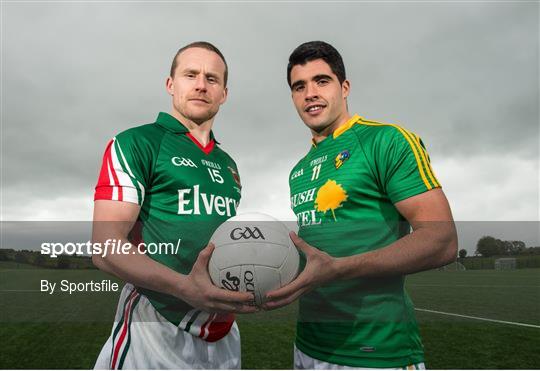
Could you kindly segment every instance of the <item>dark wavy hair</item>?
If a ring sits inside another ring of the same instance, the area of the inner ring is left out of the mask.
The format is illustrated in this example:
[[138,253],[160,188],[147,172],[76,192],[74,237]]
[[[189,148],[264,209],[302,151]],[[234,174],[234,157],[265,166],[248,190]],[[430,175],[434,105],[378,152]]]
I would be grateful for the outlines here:
[[333,73],[337,76],[341,85],[346,78],[345,67],[340,53],[331,45],[322,41],[311,41],[302,44],[295,49],[290,56],[287,68],[287,81],[289,86],[291,87],[291,79],[290,75],[292,68],[296,65],[304,65],[309,62],[314,60],[321,59],[325,61],[330,67]]

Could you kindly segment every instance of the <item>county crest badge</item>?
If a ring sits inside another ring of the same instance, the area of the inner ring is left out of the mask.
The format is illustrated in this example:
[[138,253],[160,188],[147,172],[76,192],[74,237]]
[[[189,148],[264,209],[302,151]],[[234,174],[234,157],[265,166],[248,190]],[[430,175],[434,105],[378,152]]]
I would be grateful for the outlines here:
[[240,178],[238,172],[234,169],[232,167],[228,166],[228,169],[231,173],[234,180],[237,184],[240,188],[241,186]]
[[350,152],[347,150],[343,150],[336,156],[335,161],[335,168],[338,169],[342,166],[344,162],[350,158]]

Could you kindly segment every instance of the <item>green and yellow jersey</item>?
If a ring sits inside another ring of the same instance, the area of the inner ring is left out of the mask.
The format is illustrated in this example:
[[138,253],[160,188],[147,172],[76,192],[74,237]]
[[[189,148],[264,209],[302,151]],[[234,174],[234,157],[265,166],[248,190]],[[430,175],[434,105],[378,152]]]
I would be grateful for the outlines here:
[[[410,227],[395,207],[395,203],[440,186],[432,170],[426,149],[418,136],[396,125],[373,122],[355,115],[331,135],[312,147],[308,153],[290,172],[291,206],[297,218],[300,238],[335,257],[345,257],[385,247],[410,232]],[[404,276],[354,279],[329,283],[301,297],[300,302],[296,341],[297,348],[311,357],[327,362],[349,366],[382,368],[395,367],[423,362],[423,348],[420,338],[412,304],[404,288]]]

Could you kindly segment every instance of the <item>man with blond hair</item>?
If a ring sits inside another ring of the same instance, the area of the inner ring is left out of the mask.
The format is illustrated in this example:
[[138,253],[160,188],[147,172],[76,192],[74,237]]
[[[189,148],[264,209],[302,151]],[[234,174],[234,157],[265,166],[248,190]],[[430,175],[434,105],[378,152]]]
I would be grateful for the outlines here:
[[[117,135],[107,145],[95,193],[93,241],[99,243],[111,240],[129,242],[128,252],[93,256],[95,266],[127,282],[121,294],[112,331],[96,362],[95,369],[240,369],[240,337],[233,313],[251,313],[256,309],[249,305],[251,294],[227,291],[212,285],[206,266],[214,247],[208,242],[216,227],[237,212],[241,187],[236,162],[219,147],[212,131],[215,116],[226,99],[228,67],[222,53],[209,42],[194,42],[180,49],[174,58],[165,88],[172,99],[171,113],[160,112],[155,123],[132,128]],[[174,248],[163,250],[149,249],[164,244]]]

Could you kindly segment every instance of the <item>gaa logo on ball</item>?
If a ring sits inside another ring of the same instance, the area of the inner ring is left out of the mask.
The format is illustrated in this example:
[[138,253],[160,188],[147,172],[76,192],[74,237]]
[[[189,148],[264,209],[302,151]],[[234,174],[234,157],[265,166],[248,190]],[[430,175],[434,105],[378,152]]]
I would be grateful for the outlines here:
[[231,239],[236,241],[242,239],[249,239],[251,238],[255,239],[259,239],[260,238],[265,239],[263,234],[262,233],[259,228],[255,227],[251,228],[249,227],[239,227],[232,229],[230,235]]
[[276,219],[267,215],[258,213],[250,213],[236,216],[221,225],[214,233],[210,240],[216,246],[209,262],[209,272],[212,280],[215,285],[228,290],[254,293],[254,305],[261,305],[267,292],[283,286],[292,281],[297,276],[299,265],[299,255],[289,236],[289,230],[283,223]]

